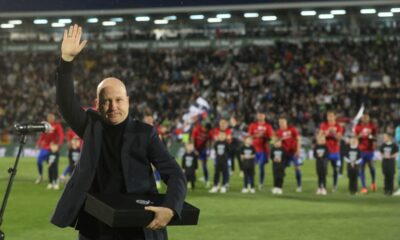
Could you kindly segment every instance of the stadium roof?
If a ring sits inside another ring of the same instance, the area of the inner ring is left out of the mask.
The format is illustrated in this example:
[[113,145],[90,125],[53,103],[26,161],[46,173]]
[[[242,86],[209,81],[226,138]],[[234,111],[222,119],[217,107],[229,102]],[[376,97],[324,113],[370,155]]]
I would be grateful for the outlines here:
[[137,0],[135,1],[127,0],[37,0],[33,1],[29,0],[0,0],[0,17],[13,17],[18,16],[23,17],[46,16],[59,16],[60,14],[66,16],[74,16],[90,14],[102,15],[123,14],[153,13],[184,12],[202,11],[241,10],[245,9],[249,10],[254,9],[285,9],[296,8],[319,7],[339,7],[362,6],[374,6],[394,4],[400,4],[398,0],[354,0],[350,1],[346,0],[310,0],[306,1],[290,0],[193,0],[172,0],[168,1],[164,0]]

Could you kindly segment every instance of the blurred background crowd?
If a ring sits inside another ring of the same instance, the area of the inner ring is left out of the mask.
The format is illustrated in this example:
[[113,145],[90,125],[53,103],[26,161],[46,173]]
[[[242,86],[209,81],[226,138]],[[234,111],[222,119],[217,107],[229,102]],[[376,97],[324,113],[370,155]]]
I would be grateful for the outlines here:
[[[354,117],[362,103],[382,132],[393,128],[400,116],[400,94],[397,90],[400,83],[399,63],[400,49],[399,42],[381,39],[368,41],[308,42],[295,44],[279,42],[271,46],[263,47],[252,45],[235,48],[221,49],[189,49],[127,50],[121,49],[116,51],[98,50],[86,50],[74,67],[75,86],[80,100],[84,106],[91,107],[95,98],[95,88],[100,80],[108,76],[114,76],[126,82],[131,102],[131,114],[141,119],[144,113],[152,113],[158,124],[167,123],[169,127],[176,128],[181,122],[190,105],[200,96],[207,100],[211,107],[208,116],[211,124],[215,125],[220,118],[238,117],[240,123],[247,124],[254,120],[255,111],[261,107],[274,127],[277,123],[277,114],[288,114],[291,123],[297,126],[303,136],[311,136],[323,120],[327,110],[335,110],[340,118],[345,120]],[[39,122],[45,119],[46,113],[55,111],[55,90],[53,80],[59,57],[57,53],[1,53],[0,58],[0,93],[2,97],[0,101],[0,129],[5,133],[9,133],[15,122]]]

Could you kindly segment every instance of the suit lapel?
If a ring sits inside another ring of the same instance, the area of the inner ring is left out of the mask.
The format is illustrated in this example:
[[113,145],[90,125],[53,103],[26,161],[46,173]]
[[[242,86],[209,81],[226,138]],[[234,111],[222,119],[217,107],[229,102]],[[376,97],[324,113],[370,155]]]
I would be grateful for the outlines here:
[[102,124],[100,121],[96,121],[94,127],[94,141],[93,143],[94,145],[92,149],[94,149],[94,161],[92,161],[94,165],[96,168],[100,158],[101,146],[102,142],[103,128]]
[[133,158],[132,157],[130,153],[130,148],[134,147],[138,144],[139,144],[140,139],[136,136],[134,129],[134,120],[130,117],[129,117],[127,125],[124,132],[123,141],[121,149],[121,155],[122,167],[126,184],[128,184],[128,178],[133,178],[131,170],[133,164],[134,166],[135,162],[136,161],[131,161],[129,160]]

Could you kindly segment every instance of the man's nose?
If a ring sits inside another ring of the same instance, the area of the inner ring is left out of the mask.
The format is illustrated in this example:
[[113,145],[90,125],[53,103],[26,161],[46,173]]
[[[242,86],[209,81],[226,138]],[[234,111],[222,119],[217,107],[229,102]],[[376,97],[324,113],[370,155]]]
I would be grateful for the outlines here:
[[115,110],[116,108],[116,102],[115,101],[111,101],[109,107],[111,110]]

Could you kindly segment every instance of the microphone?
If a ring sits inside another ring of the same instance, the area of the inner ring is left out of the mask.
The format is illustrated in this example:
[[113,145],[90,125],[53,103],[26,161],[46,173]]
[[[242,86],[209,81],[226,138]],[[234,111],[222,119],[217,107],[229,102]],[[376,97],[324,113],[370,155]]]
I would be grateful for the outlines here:
[[50,132],[51,128],[52,128],[51,124],[45,121],[42,122],[38,124],[15,124],[14,127],[17,132],[21,134],[26,134],[38,132]]

